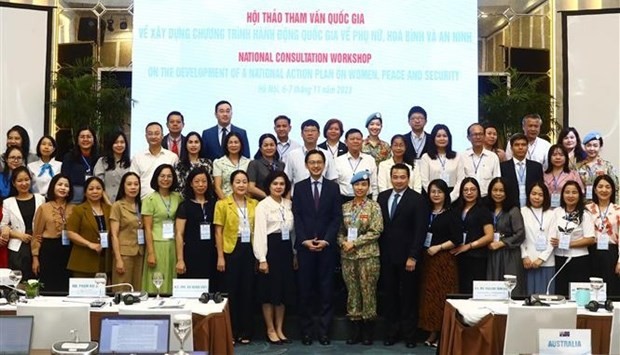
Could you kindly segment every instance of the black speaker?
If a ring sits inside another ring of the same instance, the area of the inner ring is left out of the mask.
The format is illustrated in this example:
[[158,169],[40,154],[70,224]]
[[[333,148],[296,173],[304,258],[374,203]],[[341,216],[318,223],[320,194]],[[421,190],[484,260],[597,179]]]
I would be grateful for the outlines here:
[[105,22],[102,21],[100,25],[100,37],[98,42],[97,35],[97,17],[83,17],[79,20],[77,40],[82,41],[91,41],[101,43],[104,41],[106,26]]
[[224,301],[225,294],[218,292],[213,293],[203,292],[199,298],[200,303],[207,303],[211,300],[218,304]]
[[589,302],[585,307],[587,309],[593,312],[597,312],[599,308],[603,308],[609,312],[612,312],[614,308],[612,300],[607,299],[604,303],[600,303],[594,300]]

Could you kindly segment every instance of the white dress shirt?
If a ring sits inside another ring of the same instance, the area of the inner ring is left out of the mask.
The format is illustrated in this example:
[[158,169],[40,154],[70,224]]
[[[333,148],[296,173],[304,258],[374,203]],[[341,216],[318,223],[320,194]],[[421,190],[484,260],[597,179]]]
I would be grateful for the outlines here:
[[453,190],[450,195],[451,201],[455,201],[459,196],[459,191],[461,182],[465,177],[464,167],[461,155],[457,153],[454,159],[448,159],[444,156],[440,156],[436,159],[431,159],[427,152],[421,158],[419,163],[422,187],[425,191],[431,181],[437,179],[443,179]]
[[[308,151],[304,146],[303,146],[288,153],[285,163],[285,171],[293,186],[299,182],[311,176],[305,164],[305,157]],[[338,175],[334,166],[334,161],[326,150],[316,147],[315,149],[322,151],[324,154],[326,159],[323,174],[324,177],[329,180],[337,180]]]
[[349,152],[340,156],[335,159],[335,165],[338,176],[338,182],[340,190],[340,194],[349,197],[354,197],[354,191],[351,183],[351,179],[355,173],[366,170],[370,173],[370,188],[369,192],[376,202],[378,196],[377,177],[377,168],[375,160],[370,154],[360,153],[358,159],[355,159]]
[[[178,156],[167,149],[161,148],[160,152],[157,155],[153,155],[148,149],[141,153],[136,154],[131,161],[130,171],[134,172],[140,176],[141,190],[141,197],[142,199],[154,191],[151,187],[150,184],[153,174],[157,167],[162,164],[169,164],[173,166],[178,162]],[[171,173],[175,174],[174,168]]]
[[285,159],[290,152],[298,148],[301,148],[301,145],[295,141],[289,138],[290,139],[286,142],[277,141],[277,150],[279,154],[280,158],[280,161],[285,161]]
[[33,183],[32,188],[33,193],[37,193],[42,195],[46,195],[48,190],[49,185],[53,176],[57,175],[61,172],[62,162],[57,161],[56,159],[52,158],[49,162],[51,169],[51,175],[48,170],[42,171],[42,167],[45,163],[40,159],[32,162],[28,164],[28,168],[32,176]]
[[[538,259],[543,260],[542,267],[551,267],[555,266],[555,258],[549,256],[553,256],[554,247],[550,243],[551,229],[556,226],[554,219],[555,215],[552,209],[543,212],[542,208],[537,208],[521,207],[521,213],[523,218],[525,229],[525,239],[520,247],[522,260],[529,257],[532,262]],[[539,251],[536,248],[536,241],[539,236],[544,236],[547,242],[547,249]]]
[[501,176],[499,160],[496,154],[486,149],[483,149],[480,155],[476,155],[472,148],[470,148],[463,153],[462,158],[466,177],[472,177],[476,179],[480,186],[480,192],[482,197],[486,196],[490,182],[493,178]]
[[[548,152],[551,146],[549,142],[541,138],[537,137],[533,142],[528,142],[528,151],[526,157],[527,159],[537,161],[543,165],[543,170],[547,169],[548,165],[547,158]],[[505,151],[506,155],[506,161],[513,157],[510,145],[510,143],[508,143]]]
[[292,237],[294,224],[291,201],[283,198],[280,203],[274,200],[271,196],[267,196],[266,198],[259,202],[255,210],[254,238],[252,246],[255,257],[259,262],[265,262],[268,251],[268,243],[267,239],[269,234],[276,233],[281,233],[283,227],[289,230],[292,245],[294,245],[294,241]]
[[[377,181],[378,189],[379,193],[387,190],[392,188],[391,177],[391,169],[395,164],[393,158],[388,158],[388,159],[379,163],[377,174]],[[410,173],[409,187],[415,191],[421,194],[422,188],[421,179],[419,171],[419,167],[415,166],[413,168],[408,164],[404,163],[409,167]]]

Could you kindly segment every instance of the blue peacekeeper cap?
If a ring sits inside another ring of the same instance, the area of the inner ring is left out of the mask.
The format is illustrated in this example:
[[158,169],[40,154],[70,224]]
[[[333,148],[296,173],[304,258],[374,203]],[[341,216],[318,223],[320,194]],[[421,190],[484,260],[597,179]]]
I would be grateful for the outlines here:
[[360,171],[354,174],[351,179],[351,184],[354,184],[360,181],[365,180],[369,180],[370,176],[370,172],[367,170],[362,170],[364,171]]
[[590,132],[584,137],[583,142],[584,145],[593,140],[599,140],[601,139],[601,135],[600,133],[596,131],[591,131],[593,132]]
[[366,119],[365,127],[368,128],[369,125],[372,120],[377,119],[382,123],[382,116],[380,112],[376,112],[372,114]]

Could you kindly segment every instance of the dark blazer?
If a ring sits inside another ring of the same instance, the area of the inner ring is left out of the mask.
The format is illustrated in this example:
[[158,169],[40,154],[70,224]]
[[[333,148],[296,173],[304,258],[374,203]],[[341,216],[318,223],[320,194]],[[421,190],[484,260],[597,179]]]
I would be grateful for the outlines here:
[[307,240],[311,240],[317,237],[318,239],[327,241],[330,245],[336,247],[337,235],[342,219],[342,207],[339,187],[337,183],[323,178],[318,211],[315,209],[311,182],[311,178],[307,178],[295,184],[295,190],[292,207],[295,223],[295,247],[298,251],[302,248],[301,243]]
[[388,201],[393,189],[386,190],[380,193],[377,201],[380,205],[384,223],[384,227],[383,232],[379,238],[382,261],[394,264],[404,264],[409,256],[418,261],[420,260],[429,220],[429,211],[428,204],[424,198],[420,194],[409,188],[403,192],[392,219],[389,216],[390,206],[388,206]]
[[[169,134],[166,134],[163,138],[161,145],[165,149],[171,150],[170,149],[168,146],[168,144]],[[183,150],[180,148],[185,145],[186,141],[186,137],[185,135],[181,135],[181,144],[179,147],[179,151]]]
[[[520,206],[519,199],[519,188],[517,174],[515,167],[514,160],[512,159],[500,163],[500,168],[501,176],[505,179],[507,192],[513,199],[516,206]],[[532,160],[526,159],[526,187],[537,181],[543,181],[543,168],[541,164]]]
[[[413,162],[416,157],[416,152],[412,142],[411,135],[411,131],[403,134],[405,138],[406,149],[404,157],[404,161],[409,164],[413,166]],[[419,157],[428,152],[429,149],[433,142],[431,142],[431,135],[425,132],[426,140]]]
[[[339,142],[338,147],[338,151],[336,157],[346,154],[348,151],[347,145],[342,142]],[[327,151],[329,151],[329,149],[327,145],[327,141],[322,142],[324,143],[318,144],[318,147],[323,149]]]
[[[102,250],[100,254],[84,246],[71,242],[71,251],[67,266],[68,270],[86,273],[107,272],[111,271],[112,242],[108,235],[108,248]],[[78,234],[90,242],[100,244],[99,227],[93,214],[92,208],[87,201],[74,207],[67,221],[67,230]],[[109,230],[109,219],[111,208],[109,205],[102,203],[102,207],[106,225],[106,230]]]
[[[221,147],[219,142],[218,131],[218,127],[217,125],[202,131],[202,139],[203,143],[202,150],[202,156],[212,161],[223,156],[223,151]],[[231,125],[231,132],[235,132],[241,135],[241,137],[243,148],[242,155],[246,157],[251,159],[250,152],[249,144],[246,131],[244,129]]]

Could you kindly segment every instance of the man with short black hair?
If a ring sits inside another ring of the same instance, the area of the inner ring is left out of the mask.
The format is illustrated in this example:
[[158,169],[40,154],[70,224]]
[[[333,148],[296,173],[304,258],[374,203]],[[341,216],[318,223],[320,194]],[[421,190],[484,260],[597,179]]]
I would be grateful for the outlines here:
[[407,349],[416,347],[415,336],[419,315],[418,294],[419,268],[418,261],[420,260],[427,229],[429,210],[427,202],[420,194],[409,188],[410,170],[406,164],[398,163],[391,167],[390,175],[393,188],[379,193],[378,202],[381,208],[384,224],[384,228],[379,240],[380,245],[381,277],[384,290],[383,304],[387,327],[384,345],[389,346],[394,345],[400,335],[405,342]]
[[295,223],[295,247],[298,262],[299,314],[303,345],[311,345],[313,340],[314,324],[312,311],[315,291],[319,298],[319,313],[318,336],[321,345],[330,345],[329,330],[333,317],[333,281],[338,248],[336,239],[339,228],[342,222],[342,210],[338,185],[334,182],[323,177],[326,161],[326,155],[322,150],[312,149],[303,158],[309,177],[302,180],[295,185],[295,193],[293,197],[293,212]]
[[277,150],[280,156],[280,161],[285,161],[286,156],[292,151],[302,146],[294,140],[290,139],[289,134],[292,127],[290,118],[285,115],[278,115],[274,120],[274,130],[276,134],[277,140]]
[[412,131],[403,134],[405,137],[406,149],[404,159],[406,163],[414,166],[414,161],[419,160],[423,154],[428,152],[429,147],[435,142],[432,142],[429,134],[424,131],[424,128],[427,122],[427,113],[421,106],[414,106],[409,110],[408,117],[408,121]]
[[182,150],[182,148],[185,144],[185,136],[182,135],[182,131],[184,127],[184,116],[178,111],[173,111],[168,114],[166,122],[166,126],[168,129],[169,133],[164,136],[162,142],[162,147],[169,150],[175,154],[180,157]]
[[[548,141],[539,137],[542,124],[542,119],[540,115],[535,113],[531,113],[524,116],[522,120],[522,128],[528,144],[527,148],[526,157],[527,159],[535,161],[542,164],[544,170],[549,163],[547,160],[547,155],[551,145]],[[506,161],[512,159],[513,155],[510,142],[506,148]]]
[[338,182],[343,203],[352,200],[354,196],[353,186],[350,181],[353,176],[358,172],[366,170],[371,178],[369,178],[370,186],[369,193],[376,202],[378,196],[377,177],[377,167],[374,158],[370,155],[361,152],[363,139],[362,132],[356,128],[352,128],[347,131],[345,135],[345,142],[347,145],[348,152],[335,158],[335,166],[338,176]]
[[513,155],[511,159],[500,163],[500,167],[501,175],[504,179],[505,183],[505,188],[507,196],[512,196],[516,205],[521,207],[525,206],[526,200],[526,187],[538,181],[543,182],[543,168],[541,163],[533,160],[527,159],[528,149],[528,138],[523,133],[517,133],[512,136],[509,142]]
[[217,120],[217,125],[203,131],[202,136],[203,143],[202,154],[204,157],[213,161],[223,156],[224,154],[222,147],[222,143],[226,135],[232,132],[240,133],[243,148],[242,155],[247,158],[251,158],[247,134],[245,130],[236,126],[232,125],[232,105],[227,100],[222,100],[215,104],[215,116]]
[[154,191],[150,186],[151,180],[154,172],[157,167],[162,164],[169,164],[174,166],[179,161],[178,156],[166,149],[162,148],[163,128],[159,122],[151,122],[146,125],[145,132],[145,136],[149,147],[146,151],[138,153],[132,158],[130,170],[136,173],[140,176],[141,188],[141,198],[145,197],[149,194]]
[[[305,179],[309,176],[308,170],[304,164],[305,158],[307,153],[312,150],[320,150],[325,154],[326,158],[323,174],[324,177],[329,180],[336,180],[338,176],[334,165],[334,161],[328,153],[328,152],[320,148],[318,148],[317,143],[320,131],[320,127],[317,121],[310,119],[303,122],[301,126],[301,134],[303,141],[303,145],[289,153],[285,162],[285,171],[290,180],[293,185]],[[290,193],[294,195],[294,188]]]

